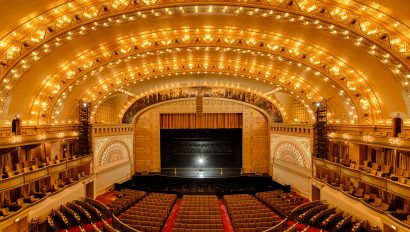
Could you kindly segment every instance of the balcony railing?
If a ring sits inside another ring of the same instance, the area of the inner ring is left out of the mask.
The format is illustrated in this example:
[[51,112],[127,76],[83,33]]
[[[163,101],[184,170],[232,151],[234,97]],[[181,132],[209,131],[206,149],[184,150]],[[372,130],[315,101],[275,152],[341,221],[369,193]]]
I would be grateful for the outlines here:
[[[315,177],[313,177],[315,181],[318,181],[322,183],[327,185],[327,186],[338,190],[351,199],[359,202],[364,206],[372,210],[380,215],[382,220],[384,224],[390,225],[394,225],[396,228],[400,227],[399,231],[407,231],[410,229],[410,225],[401,220],[394,216],[395,212],[387,211],[383,211],[379,209],[372,206],[363,200],[363,198],[358,198],[352,195],[351,195],[337,187],[332,185],[329,183],[319,178]],[[408,194],[407,197],[409,196]]]
[[410,194],[410,185],[401,183],[387,178],[373,175],[362,170],[354,169],[356,168],[347,167],[343,165],[326,160],[314,157],[313,160],[313,164],[318,166],[323,167],[329,170],[342,173],[342,174],[347,175],[351,177],[359,179],[362,182],[379,187],[380,188],[384,188],[391,192],[404,197],[409,198]]
[[306,136],[308,137],[313,135],[313,127],[312,125],[304,124],[281,124],[277,123],[279,124],[271,124],[271,131],[274,133],[282,134],[295,135],[301,135]]
[[65,161],[59,163],[43,167],[29,172],[23,173],[7,178],[0,180],[0,191],[8,190],[23,186],[33,181],[41,179],[66,170],[92,162],[93,157],[92,155],[88,155]]
[[125,124],[116,125],[102,124],[93,124],[92,127],[92,132],[94,136],[98,136],[111,135],[129,134],[133,133],[133,125]]

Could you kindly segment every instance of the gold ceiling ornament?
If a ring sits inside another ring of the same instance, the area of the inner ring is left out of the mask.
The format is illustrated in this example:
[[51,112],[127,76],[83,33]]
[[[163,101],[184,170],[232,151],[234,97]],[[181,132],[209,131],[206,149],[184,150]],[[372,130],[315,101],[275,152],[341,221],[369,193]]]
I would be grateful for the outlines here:
[[[49,91],[55,91],[55,93],[52,92],[53,95],[45,94],[41,96],[53,96],[53,99],[58,99],[58,97],[54,97],[54,94],[56,94],[69,87],[73,87],[68,83],[78,83],[78,77],[86,77],[89,73],[86,68],[92,68],[91,75],[99,67],[103,67],[102,64],[115,64],[119,62],[123,62],[130,58],[128,55],[131,54],[144,55],[143,50],[139,49],[135,49],[135,43],[131,43],[129,47],[123,48],[113,47],[107,47],[111,49],[111,51],[104,46],[100,55],[100,58],[94,51],[94,50],[90,52],[96,56],[86,59],[83,58],[87,55],[82,54],[78,57],[79,61],[74,60],[67,63],[70,64],[75,64],[71,69],[66,66],[62,66],[63,73],[56,73],[55,77],[67,77],[67,79],[60,80],[65,83],[64,84],[65,87],[61,88],[59,84],[54,88],[50,88],[50,86],[56,86],[52,84],[46,85],[45,86],[46,89],[40,92],[47,93],[47,89],[48,87]],[[318,66],[318,70],[323,70],[323,62],[320,57],[319,53],[322,53],[325,61],[328,59],[329,55],[320,51],[315,53],[317,55],[307,55],[303,49],[303,43],[297,42],[294,43],[299,46],[296,48],[292,48],[288,49],[287,47],[283,47],[282,44],[276,43],[274,45],[270,45],[267,41],[266,50],[268,51],[272,50],[276,50],[276,54],[293,58],[295,57],[301,61],[307,59],[310,64]],[[326,68],[327,72],[328,73],[333,75],[335,80],[342,83],[346,80],[346,92],[350,89],[349,85],[350,81],[349,82],[343,77],[338,77],[343,70],[337,66],[330,63],[324,67],[332,67],[330,68]],[[200,44],[202,47],[196,46],[198,49],[209,49],[209,43],[201,44],[201,40],[197,40],[197,41],[189,46],[192,46]],[[248,50],[242,50],[245,52],[255,52],[261,54],[259,46],[256,51],[250,50],[248,45],[243,48],[248,48]],[[150,50],[148,46],[145,54],[155,55],[155,50]],[[360,83],[366,83],[359,80],[358,84],[350,85],[355,87],[354,88],[360,88]],[[217,47],[213,49],[231,49],[228,47]],[[331,62],[342,62],[336,60],[333,58],[328,61]],[[349,70],[348,75],[354,74],[354,70]],[[160,44],[158,40],[154,42],[149,42],[152,44]],[[217,34],[213,40],[218,41],[218,35]],[[173,48],[176,52],[182,48]],[[138,40],[133,36],[131,40]],[[349,67],[341,63],[344,68]],[[172,49],[166,48],[167,51],[172,51]],[[184,48],[185,49],[190,49],[188,44],[188,46]],[[243,40],[237,39],[238,43]],[[302,65],[302,63],[298,63],[297,66]],[[159,49],[158,45],[154,47]],[[55,83],[59,83],[60,81],[55,81]],[[357,92],[356,89],[353,89],[353,91]],[[207,34],[207,38],[209,38],[209,34]],[[200,39],[203,37],[195,37]],[[193,42],[191,40],[185,42]],[[124,44],[128,44],[126,40]],[[367,89],[369,87],[361,87]],[[311,51],[306,51],[307,52],[313,53]],[[103,55],[108,53],[108,56]],[[372,90],[367,92],[372,93]],[[82,60],[86,60],[81,62],[78,62]],[[167,45],[173,45],[172,43]],[[139,50],[137,52],[133,50]],[[315,57],[319,55],[319,58]],[[44,83],[50,83],[48,81]],[[262,41],[262,43],[266,41]],[[281,47],[281,49],[277,48]],[[235,50],[239,50],[239,48]]]
[[[8,81],[3,81],[2,84],[4,84],[5,93],[12,88],[11,83],[11,81],[19,77],[18,71],[14,70],[13,72],[13,69],[10,75],[10,78],[4,79]],[[22,63],[21,68],[23,71],[27,69],[29,65],[28,66],[29,61],[25,60],[22,60]],[[248,45],[255,45],[255,39],[251,39],[246,41],[247,46]],[[395,73],[399,69],[400,69],[404,68],[403,67],[399,65],[397,67],[393,65],[395,69]],[[44,50],[50,50],[52,46],[44,46]],[[34,56],[34,60],[36,60],[36,56],[40,56],[37,52]],[[142,47],[144,47],[144,44],[149,44],[151,45],[153,43],[146,43],[144,42]],[[207,35],[208,37],[204,38],[204,41],[209,39],[208,38],[210,37]],[[224,41],[236,41],[234,40],[229,40],[225,39]],[[170,44],[169,40],[170,41],[169,39],[167,43],[166,41],[165,44]],[[387,64],[392,65],[391,62],[386,62]],[[56,42],[55,44],[60,44],[60,42]],[[160,42],[164,44],[164,41]],[[374,96],[372,99],[376,99]],[[399,73],[401,73],[401,71],[399,70]],[[355,85],[350,85],[353,86],[357,86]],[[119,54],[120,50],[117,54]],[[79,69],[82,70],[82,68]],[[404,82],[407,83],[407,82],[408,81]],[[59,45],[54,45],[57,46]],[[403,77],[406,78],[408,77]]]
[[[120,9],[135,13],[134,7],[142,7],[135,1],[115,1],[107,3],[112,5],[108,6],[105,13],[99,14],[103,8],[92,6],[99,10],[96,13],[92,11],[84,14],[85,18],[81,25],[71,22],[68,16],[56,21],[56,25],[47,27],[43,34],[41,31],[37,33],[44,38],[39,40],[35,37],[29,41],[23,41],[20,46],[11,47],[1,39],[0,48],[11,48],[12,53],[6,55],[6,59],[1,58],[0,67],[0,71],[1,75],[8,73],[11,74],[1,82],[4,86],[4,93],[13,88],[11,84],[22,73],[29,68],[31,60],[35,61],[41,58],[42,53],[46,54],[56,47],[60,46],[64,43],[84,34],[90,31],[105,27],[104,22],[108,26],[133,20],[133,17],[145,18],[168,14],[169,15],[172,10],[173,14],[184,14],[191,10],[198,13],[210,12],[210,5],[200,5],[197,7],[189,6],[183,7],[155,8],[154,13],[147,10],[142,13],[133,16],[123,15],[119,15]],[[320,1],[292,1],[294,5],[289,5],[290,1],[271,1],[270,4],[279,9],[291,9],[295,11],[307,12],[313,15],[307,16],[294,17],[293,12],[279,13],[274,10],[269,11],[265,8],[247,8],[247,2],[238,13],[240,3],[236,6],[230,6],[226,8],[221,6],[212,6],[212,13],[214,14],[219,10],[226,11],[223,13],[250,14],[260,17],[278,17],[282,20],[286,20],[292,22],[307,23],[310,25],[322,26],[324,30],[342,36],[346,39],[355,37],[359,46],[367,49],[367,37],[357,37],[357,33],[363,33],[363,31],[356,32],[360,29],[369,32],[367,36],[371,39],[373,35],[381,35],[382,42],[380,42],[383,46],[376,46],[373,50],[372,48],[376,43],[370,46],[369,51],[381,56],[387,61],[385,64],[395,68],[396,73],[406,75],[407,65],[398,63],[389,55],[394,53],[383,53],[383,49],[387,46],[387,50],[392,50],[403,49],[403,41],[407,40],[406,36],[398,39],[388,34],[380,34],[374,33],[374,28],[373,24],[361,19],[357,19],[350,30],[346,30],[346,34],[339,32],[338,27],[343,28],[343,25],[324,25],[323,22],[338,21],[337,17],[350,23],[348,13],[340,13],[343,9],[337,11],[337,9],[329,10],[333,5],[326,5],[326,9],[321,9],[314,4],[320,4]],[[249,46],[255,46],[255,40],[251,39],[245,42]],[[20,34],[16,33],[11,33],[14,37],[13,41],[18,41]],[[28,31],[32,28],[39,28],[33,24],[31,24],[24,29]],[[82,17],[75,14],[73,19],[81,21]],[[319,18],[318,23],[307,20],[307,19]],[[42,49],[40,54],[33,48],[37,46]],[[159,7],[165,2],[159,1],[154,3]],[[57,10],[52,14],[59,14],[64,11]],[[70,29],[79,29],[77,35]],[[30,59],[20,58],[30,54]],[[205,42],[209,41],[210,37],[204,37]],[[170,40],[164,41],[165,45],[171,43]],[[97,2],[102,4],[102,1],[89,1],[93,3]],[[15,64],[20,64],[18,68],[14,69]],[[349,84],[347,88],[355,86],[354,84]],[[70,11],[75,12],[73,5]],[[96,20],[106,20],[105,22],[95,21]],[[54,91],[60,91],[57,86]],[[389,49],[387,42],[392,45]],[[110,19],[109,15],[115,15]],[[53,41],[50,43],[44,42],[47,41]],[[385,19],[383,17],[378,22]],[[67,37],[59,38],[63,35]],[[405,32],[403,29],[398,31]],[[185,3],[189,4],[189,2],[183,1]],[[262,5],[265,3],[256,3]],[[364,25],[359,27],[355,25]],[[47,101],[44,105],[48,105]]]
[[[188,13],[190,9],[197,13],[203,10],[200,8],[206,8],[204,12],[210,13],[209,9],[212,5],[205,6],[201,4],[212,4],[212,2],[175,1],[185,5],[178,7],[173,7],[174,1],[147,1],[143,5],[134,0],[121,2],[115,1],[89,1],[89,5],[74,4],[70,2],[68,5],[62,4],[57,8],[66,8],[50,10],[41,15],[35,17],[29,21],[20,25],[16,30],[10,32],[0,40],[0,52],[6,55],[0,57],[6,66],[14,66],[14,60],[18,60],[38,45],[40,46],[59,36],[76,28],[92,23],[95,30],[98,25],[103,23],[97,23],[98,20],[108,20],[112,22],[120,23],[134,20],[141,17],[146,18],[152,16],[170,15],[169,12]],[[376,9],[354,2],[345,5],[327,1],[326,3],[319,0],[293,0],[289,1],[251,2],[246,3],[239,1],[228,1],[221,11],[226,14],[227,9],[234,8],[237,13],[255,12],[250,15],[267,17],[275,13],[275,17],[284,18],[290,17],[290,21],[299,21],[295,18],[303,18],[308,17],[343,27],[345,30],[360,34],[367,37],[388,50],[392,50],[405,57],[408,52],[409,28],[404,24]],[[212,13],[216,13],[224,2],[217,1]],[[244,10],[249,7],[250,11]],[[188,4],[199,4],[194,6]],[[260,9],[254,6],[262,7]],[[358,5],[353,7],[350,5]]]

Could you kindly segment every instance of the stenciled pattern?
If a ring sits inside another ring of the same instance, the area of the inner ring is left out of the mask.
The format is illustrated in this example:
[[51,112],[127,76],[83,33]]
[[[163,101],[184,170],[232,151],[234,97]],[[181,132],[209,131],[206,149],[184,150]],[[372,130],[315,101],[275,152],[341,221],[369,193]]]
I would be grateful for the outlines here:
[[281,160],[294,165],[301,166],[299,167],[310,169],[311,167],[310,143],[309,138],[296,137],[292,136],[282,136],[272,135],[271,149],[273,158]]

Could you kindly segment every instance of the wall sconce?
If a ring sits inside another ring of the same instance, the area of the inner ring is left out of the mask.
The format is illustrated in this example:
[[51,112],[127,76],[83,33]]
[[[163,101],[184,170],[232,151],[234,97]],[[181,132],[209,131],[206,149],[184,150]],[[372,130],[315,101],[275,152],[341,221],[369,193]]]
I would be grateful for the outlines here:
[[399,146],[401,144],[402,140],[402,139],[397,137],[393,137],[389,139],[390,144],[397,146]]
[[47,135],[46,137],[46,134],[40,134],[38,135],[37,136],[38,141],[39,140],[43,140],[46,139]]
[[59,132],[57,135],[58,138],[63,138],[65,135],[65,133],[63,132]]
[[18,135],[17,135],[10,137],[10,142],[13,143],[18,143],[22,141],[22,136]]
[[372,142],[374,140],[373,136],[369,135],[363,135],[362,140],[365,142]]
[[343,134],[342,137],[343,139],[350,140],[351,138],[351,136],[347,134]]

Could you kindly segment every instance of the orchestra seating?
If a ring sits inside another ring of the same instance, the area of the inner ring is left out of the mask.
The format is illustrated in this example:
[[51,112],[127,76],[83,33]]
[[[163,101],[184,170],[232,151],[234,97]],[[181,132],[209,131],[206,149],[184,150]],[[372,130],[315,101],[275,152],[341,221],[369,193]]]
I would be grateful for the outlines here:
[[303,197],[295,196],[294,194],[290,193],[284,193],[280,190],[274,190],[276,191],[260,192],[256,193],[255,196],[264,203],[269,206],[275,211],[279,213],[281,215],[285,217],[296,207],[302,204],[304,200],[304,198]]
[[269,208],[252,196],[247,194],[237,194],[233,195],[225,195],[224,200],[231,218],[233,226],[240,232],[256,232],[263,231],[272,227],[279,223],[280,219],[276,214],[272,212]]
[[46,223],[47,225],[47,231],[58,231],[62,229],[68,229],[76,227],[80,228],[84,225],[88,224],[92,224],[99,221],[102,221],[106,218],[103,213],[101,213],[99,209],[87,202],[78,200],[67,203],[66,205],[62,205],[59,209],[52,209],[51,213],[48,215]]
[[218,199],[216,195],[184,195],[181,202],[177,217],[172,230],[174,232],[189,232],[193,231],[200,232],[223,232],[224,229],[219,206]]
[[113,214],[118,215],[126,209],[133,205],[142,198],[146,195],[146,193],[142,191],[133,190],[129,189],[121,189],[120,191],[116,191],[114,192],[117,197],[116,197],[114,201],[107,205],[110,210]]
[[176,194],[152,193],[143,198],[137,203],[120,215],[120,220],[124,223],[135,229],[147,232],[154,232],[160,231],[170,212],[176,200]]

